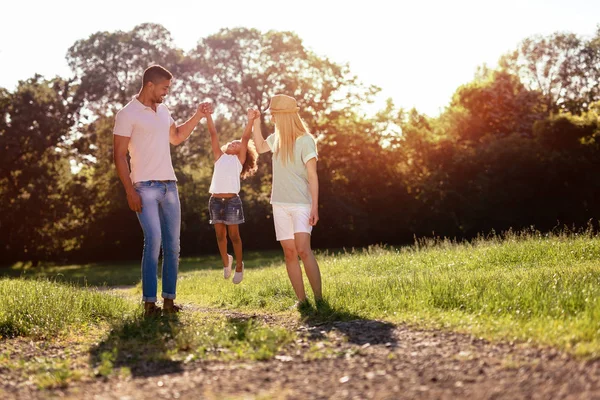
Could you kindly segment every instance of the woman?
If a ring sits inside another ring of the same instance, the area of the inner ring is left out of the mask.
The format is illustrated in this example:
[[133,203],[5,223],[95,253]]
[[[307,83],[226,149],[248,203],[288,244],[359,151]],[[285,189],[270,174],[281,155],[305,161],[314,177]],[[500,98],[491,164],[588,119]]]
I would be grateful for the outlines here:
[[311,248],[310,240],[312,229],[318,222],[318,180],[316,164],[318,157],[315,138],[311,135],[307,127],[298,114],[299,108],[294,97],[279,94],[272,97],[269,109],[276,131],[264,140],[261,131],[259,118],[254,121],[253,136],[258,153],[273,152],[272,162],[273,174],[271,199],[276,235],[277,239],[283,248],[288,275],[298,300],[296,306],[306,304],[306,296],[298,256],[302,260],[305,271],[313,291],[316,302],[322,301],[322,288],[320,270]]

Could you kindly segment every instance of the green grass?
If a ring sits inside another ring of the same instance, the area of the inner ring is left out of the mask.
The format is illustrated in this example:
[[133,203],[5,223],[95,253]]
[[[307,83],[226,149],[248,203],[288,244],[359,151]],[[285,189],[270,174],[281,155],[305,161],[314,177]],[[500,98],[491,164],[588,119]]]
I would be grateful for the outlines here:
[[[437,241],[400,249],[370,248],[365,250],[318,256],[323,277],[324,291],[331,312],[330,319],[351,318],[383,319],[394,322],[406,322],[419,326],[451,329],[493,339],[528,341],[555,346],[585,356],[600,357],[600,238],[583,235],[563,235],[553,236],[529,235],[521,236],[512,234],[504,239],[494,238],[459,244],[446,241]],[[283,264],[272,264],[259,268],[249,268],[241,285],[235,286],[220,277],[220,271],[196,271],[182,275],[178,288],[180,299],[202,305],[265,312],[283,312],[295,301]]]
[[[406,322],[418,327],[438,328],[470,333],[482,337],[554,346],[587,357],[600,357],[600,237],[588,235],[544,235],[529,233],[525,235],[510,234],[503,238],[496,236],[467,243],[456,243],[449,241],[430,241],[403,248],[371,247],[365,250],[318,253],[327,304],[318,311],[302,311],[303,316],[331,320],[362,318],[384,320],[396,323]],[[146,332],[159,332],[152,349],[142,353],[153,359],[174,362],[182,355],[193,358],[230,357],[268,358],[289,340],[284,331],[243,321],[232,321],[202,313],[185,314],[175,325],[156,325],[140,318],[133,301],[64,284],[25,279],[2,279],[0,283],[0,331],[2,335],[23,335],[42,336],[65,327],[73,328],[103,322],[111,324],[110,332],[95,356],[98,369],[132,368],[120,358],[135,343],[148,342]],[[204,307],[228,308],[250,313],[296,313],[288,309],[296,301],[285,270],[281,252],[247,253],[245,279],[239,286],[225,280],[217,257],[183,260],[178,287],[178,301]],[[108,271],[116,271],[111,282],[117,285],[139,282],[139,262],[129,264],[54,268],[51,273],[62,272],[64,281],[106,282]],[[272,347],[259,348],[253,334],[271,336]],[[39,273],[28,269],[27,277],[51,276],[49,270]],[[238,341],[232,333],[237,329],[246,332]],[[141,291],[138,283],[135,296]]]
[[[197,360],[262,360],[271,358],[295,338],[295,334],[277,326],[268,326],[253,319],[231,319],[217,313],[201,312],[187,312],[178,318],[143,318],[140,302],[130,296],[136,290],[116,291],[99,290],[90,284],[104,286],[108,283],[118,286],[139,284],[139,262],[113,264],[30,267],[18,264],[1,270],[0,287],[0,370],[8,371],[20,381],[32,380],[40,389],[52,389],[64,387],[75,381],[101,376],[143,375],[149,370],[163,371],[180,370],[183,364]],[[221,272],[220,259],[212,257],[182,260],[180,270],[184,276],[187,271],[212,269]],[[247,265],[260,265],[282,256],[277,252],[253,252]],[[21,337],[35,340],[23,341]]]
[[[6,277],[30,279],[46,278],[58,282],[65,282],[80,286],[125,286],[137,284],[140,280],[140,260],[125,262],[120,262],[62,265],[44,264],[33,267],[30,263],[17,263],[8,266],[0,267],[0,277]],[[199,270],[222,269],[222,263],[220,257],[216,255],[210,255],[202,257],[182,258],[180,262],[179,271],[183,273]],[[284,260],[280,251],[253,251],[245,253],[248,261],[244,264],[251,267],[265,265],[277,260]]]
[[271,358],[295,338],[295,334],[282,327],[266,325],[254,319],[229,318],[218,313],[191,311],[180,316],[144,318],[140,304],[131,298],[104,291],[45,280],[4,278],[0,280],[0,352],[0,370],[10,373],[17,381],[31,380],[39,389],[53,389],[65,387],[73,382],[98,376],[113,376],[144,375],[151,371],[169,372],[181,370],[183,364],[196,360],[263,360]]
[[0,338],[4,337],[25,336],[42,339],[49,338],[73,329],[82,329],[102,322],[107,323],[117,320],[134,311],[134,306],[131,302],[121,297],[91,289],[82,288],[67,284],[62,284],[45,280],[33,280],[9,279],[0,279],[0,334]]

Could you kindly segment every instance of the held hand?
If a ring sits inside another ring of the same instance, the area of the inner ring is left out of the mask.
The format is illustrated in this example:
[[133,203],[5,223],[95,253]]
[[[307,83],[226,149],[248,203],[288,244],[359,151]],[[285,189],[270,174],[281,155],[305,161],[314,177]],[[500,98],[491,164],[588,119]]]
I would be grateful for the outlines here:
[[247,114],[248,122],[252,123],[255,120],[260,117],[260,113],[259,111],[252,108],[248,108],[247,110]]
[[200,118],[201,119],[205,117],[206,115],[205,109],[206,111],[205,103],[202,103],[198,105],[196,113]]
[[318,207],[312,207],[311,210],[309,219],[309,223],[311,226],[315,226],[319,220]]
[[207,102],[202,102],[204,103],[200,103],[197,109],[197,114],[202,118],[206,117],[208,115],[213,113],[212,105],[211,104]]
[[140,195],[134,190],[127,193],[127,198],[128,204],[131,210],[135,212],[140,213],[142,212],[142,201]]

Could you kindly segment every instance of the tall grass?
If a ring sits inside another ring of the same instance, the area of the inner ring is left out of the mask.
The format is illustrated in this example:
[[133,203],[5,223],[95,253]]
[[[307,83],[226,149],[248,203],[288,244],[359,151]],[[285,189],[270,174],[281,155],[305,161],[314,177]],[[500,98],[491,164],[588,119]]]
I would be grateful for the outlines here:
[[[469,243],[457,243],[449,241],[421,241],[410,247],[394,249],[377,247],[338,254],[321,254],[318,258],[322,270],[325,296],[332,308],[339,311],[336,315],[383,319],[432,327],[446,327],[487,337],[529,341],[559,346],[582,354],[600,356],[600,238],[590,235],[569,235],[509,234],[504,237],[481,238]],[[259,269],[247,269],[242,285],[235,286],[213,271],[197,272],[183,276],[179,286],[180,296],[186,300],[205,305],[269,312],[286,310],[295,300],[283,264],[273,264]]]
[[45,280],[0,279],[0,337],[27,336],[39,338],[48,338],[75,327],[80,329],[86,326],[104,321],[113,321],[133,312],[136,305],[118,296],[65,284],[57,283]]
[[[409,247],[397,248],[372,247],[359,251],[323,252],[316,255],[322,269],[324,292],[329,306],[323,316],[330,319],[367,318],[409,323],[417,326],[451,329],[489,338],[528,341],[556,346],[581,354],[600,357],[600,237],[592,234],[569,234],[547,235],[530,232],[480,238],[468,243],[459,243],[447,240],[422,240]],[[24,335],[42,337],[50,336],[74,326],[82,326],[100,321],[136,320],[122,316],[133,312],[136,304],[113,295],[42,280],[0,279],[0,336]],[[178,301],[203,306],[236,309],[247,312],[289,313],[295,299],[280,253],[255,258],[247,257],[245,277],[241,285],[233,285],[230,280],[224,280],[217,258],[195,260],[181,271],[178,287]],[[133,262],[129,268],[139,273],[139,265]],[[309,283],[304,283],[310,294]]]
[[[59,282],[71,283],[81,286],[129,286],[137,284],[141,278],[140,260],[133,261],[92,263],[86,264],[56,265],[51,263],[34,266],[30,263],[19,262],[5,266],[0,266],[0,278],[5,277],[32,279],[48,279]],[[180,259],[179,271],[183,273],[198,270],[204,270],[218,267],[223,264],[219,255],[207,255],[200,257],[186,258]],[[277,260],[282,260],[281,251],[245,251],[246,266],[262,265]]]
[[[181,315],[145,318],[138,302],[106,292],[51,281],[19,278],[0,280],[0,370],[6,369],[27,377],[41,388],[67,387],[69,383],[85,376],[122,374],[145,375],[151,370],[172,371],[181,370],[183,364],[197,359],[210,360],[265,360],[271,358],[296,337],[284,327],[267,325],[255,319],[227,317],[219,313],[207,312],[186,312]],[[35,355],[20,355],[20,341],[10,341],[6,338],[23,336],[52,343],[62,350],[58,358],[54,352],[48,357],[41,346]]]

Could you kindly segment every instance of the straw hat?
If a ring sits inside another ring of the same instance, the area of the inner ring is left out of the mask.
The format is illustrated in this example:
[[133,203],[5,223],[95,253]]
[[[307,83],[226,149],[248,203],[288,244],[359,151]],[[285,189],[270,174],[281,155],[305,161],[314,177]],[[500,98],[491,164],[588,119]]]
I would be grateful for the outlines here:
[[295,98],[286,95],[280,94],[276,94],[271,99],[269,110],[271,114],[282,113],[298,113],[299,109]]

